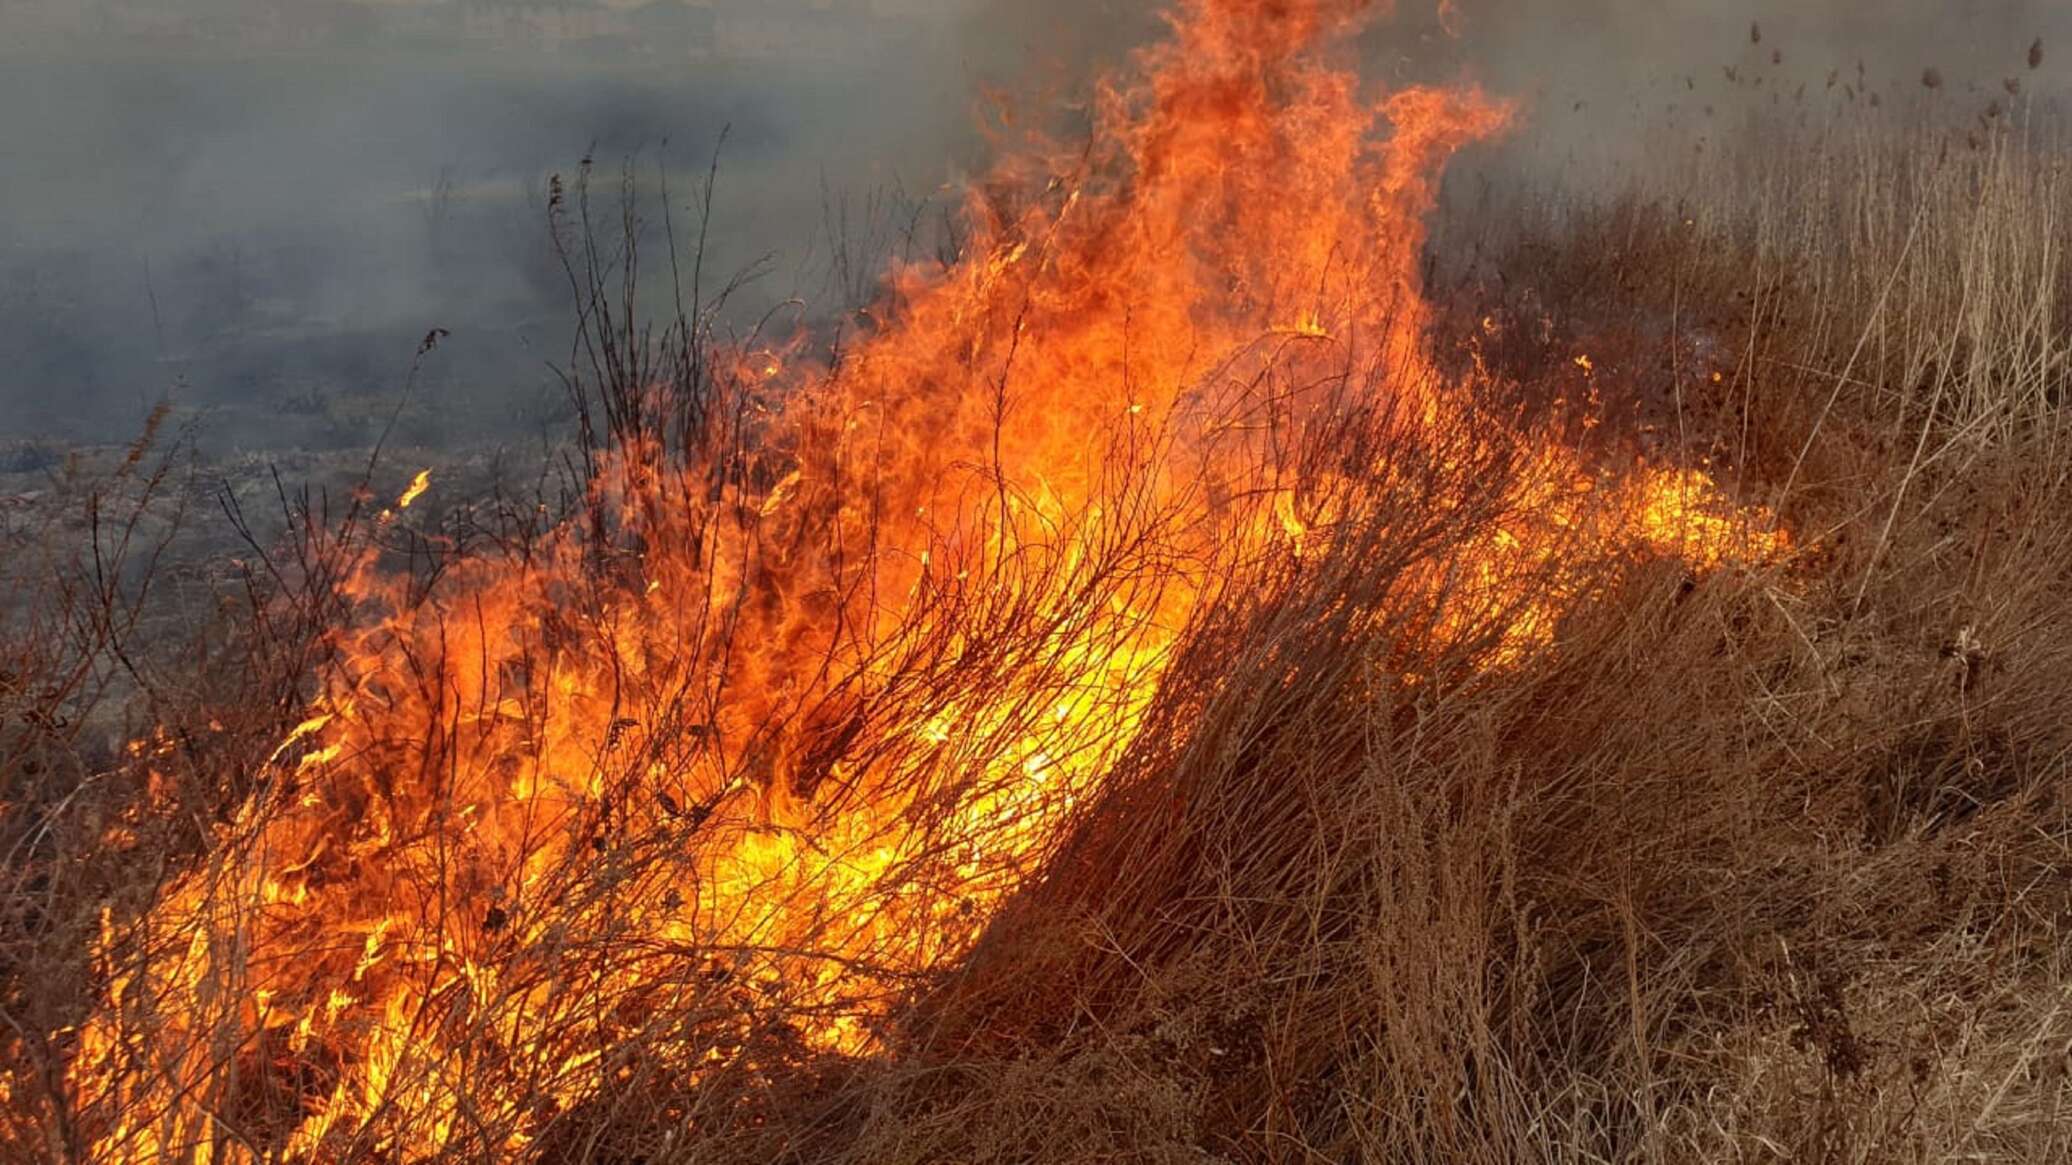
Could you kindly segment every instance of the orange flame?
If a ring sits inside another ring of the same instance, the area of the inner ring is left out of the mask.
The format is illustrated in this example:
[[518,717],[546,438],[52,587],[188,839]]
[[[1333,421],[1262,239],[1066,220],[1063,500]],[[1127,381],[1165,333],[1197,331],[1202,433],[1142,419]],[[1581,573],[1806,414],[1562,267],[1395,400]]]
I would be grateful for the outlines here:
[[[1190,615],[1229,562],[1277,547],[1299,554],[1334,517],[1309,499],[1275,443],[1315,396],[1280,387],[1386,368],[1411,423],[1444,427],[1465,415],[1426,357],[1418,262],[1444,159],[1505,125],[1508,109],[1478,92],[1413,89],[1373,101],[1332,57],[1375,5],[1362,0],[1186,0],[1168,41],[1140,54],[1141,80],[1103,89],[1092,149],[1018,154],[967,205],[968,257],[949,268],[893,271],[879,329],[829,373],[743,353],[735,389],[768,426],[758,441],[674,457],[636,438],[599,470],[591,498],[638,549],[603,567],[590,525],[560,527],[526,555],[456,565],[429,602],[367,565],[347,585],[365,615],[340,639],[340,667],[272,757],[211,858],[134,927],[107,926],[108,1002],[80,1031],[70,1078],[106,1160],[324,1160],[351,1145],[410,1162],[463,1146],[517,1154],[557,1115],[641,1077],[694,1078],[763,1037],[842,1054],[867,1051],[898,1001],[965,954],[1005,896],[1040,865],[1137,729]],[[1510,508],[1522,517],[1475,548],[1476,586],[1521,602],[1566,528],[1601,506],[1621,539],[1704,566],[1781,547],[1697,472],[1655,469],[1612,480],[1548,446]],[[1549,641],[1552,615],[1527,604],[1493,663]]]

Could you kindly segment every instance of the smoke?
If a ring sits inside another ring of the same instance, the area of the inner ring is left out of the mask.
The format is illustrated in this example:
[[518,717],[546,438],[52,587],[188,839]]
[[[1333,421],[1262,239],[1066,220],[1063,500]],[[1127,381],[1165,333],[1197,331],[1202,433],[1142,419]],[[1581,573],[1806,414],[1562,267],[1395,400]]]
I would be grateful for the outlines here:
[[[2018,81],[2023,98],[2060,100],[2072,85],[2072,7],[2053,0],[1658,0],[1397,0],[1375,6],[1376,18],[1364,41],[1368,76],[1382,83],[1442,82],[1466,77],[1523,101],[1545,131],[1579,137],[1609,135],[1638,121],[1657,123],[1678,110],[1726,109],[1790,102],[1803,84],[1809,97],[1880,94],[1881,103],[1913,98],[1930,68],[1943,79],[1941,99],[1952,107],[2005,95],[2006,81]],[[998,62],[1037,60],[1082,81],[1124,58],[1129,47],[1157,31],[1153,4],[1116,0],[1068,0],[1034,6],[1014,0],[987,0],[966,22],[973,55]],[[1210,3],[1253,4],[1258,0],[1203,0]],[[1557,129],[1568,122],[1585,122],[1582,130]],[[2032,66],[2029,53],[2040,44],[2041,60]]]
[[[1560,3],[1522,3],[1517,0],[1461,0],[1461,61],[1494,88],[1522,97],[1542,157],[1572,156],[1577,171],[1594,169],[1601,179],[1661,164],[1664,143],[1694,146],[1750,123],[1828,126],[1904,116],[1960,128],[1981,117],[2047,110],[2063,100],[2072,72],[2072,9],[2051,0],[1860,0],[1808,3],[1791,0],[1564,0]],[[2030,50],[2040,44],[2043,53],[2032,68]],[[1940,84],[1932,89],[1922,83],[1931,72]]]
[[1563,0],[1562,4],[1511,0],[1460,0],[1463,36],[1492,71],[1559,97],[1577,98],[1667,87],[1696,72],[1723,79],[1724,70],[1765,71],[1778,82],[1821,81],[1834,69],[1852,73],[1859,62],[1877,84],[1915,83],[1928,66],[1967,82],[1996,83],[2009,71],[2022,71],[2033,39],[2072,33],[2072,16],[2054,0],[1853,0],[1811,4],[1790,0]]
[[[608,199],[627,156],[651,177],[667,168],[681,216],[723,127],[728,127],[708,270],[730,272],[774,256],[741,301],[747,316],[787,297],[854,298],[869,276],[833,254],[829,234],[861,236],[868,261],[891,243],[868,225],[870,191],[923,200],[984,159],[973,116],[987,90],[1070,118],[1093,78],[1161,29],[1153,0],[844,0],[791,13],[756,52],[691,58],[637,39],[585,55],[459,50],[374,24],[416,11],[452,16],[460,6],[435,3],[268,5],[270,23],[220,19],[202,45],[148,32],[154,19],[229,11],[243,0],[135,0],[0,4],[0,21],[41,35],[0,38],[1,137],[9,205],[0,220],[0,440],[39,433],[77,440],[118,440],[160,396],[224,414],[214,431],[227,443],[354,441],[400,382],[419,338],[436,326],[453,336],[427,364],[424,436],[462,438],[492,420],[506,428],[556,392],[547,362],[565,358],[569,298],[544,230],[544,176],[595,157]],[[1714,140],[1742,114],[1834,120],[1869,107],[1930,109],[1953,124],[2060,100],[2072,71],[2072,10],[2054,0],[1748,0],[1451,0],[1400,0],[1358,43],[1376,85],[1473,79],[1523,106],[1505,173],[1610,181],[1660,162],[1665,148]]]
[[[2012,123],[2055,129],[2072,86],[2072,8],[2055,0],[1826,0],[1379,0],[1356,47],[1365,74],[1376,87],[1473,82],[1515,101],[1521,114],[1512,133],[1494,149],[1480,149],[1451,171],[1453,184],[1597,192],[1660,179],[1693,155],[1726,144],[1748,145],[1790,127],[1819,132],[1901,126],[1956,138]],[[966,53],[1007,93],[1077,94],[1159,29],[1158,4],[1125,0],[981,0],[964,23]],[[1360,6],[1356,0],[1300,0],[1336,11]],[[1190,0],[1196,3],[1257,7],[1263,0]]]
[[[1868,80],[1888,90],[1919,84],[1924,70],[1935,68],[1956,87],[1986,89],[2030,70],[2028,53],[2039,38],[2046,52],[2036,78],[2047,91],[2062,91],[2072,73],[2072,8],[2054,0],[1599,0],[1398,0],[1371,5],[1376,17],[1368,42],[1370,74],[1394,80],[1430,80],[1467,70],[1492,88],[1551,101],[1632,100],[1674,88],[1697,93],[1731,69],[1751,80],[1761,75],[1776,84],[1823,83],[1831,72],[1851,77],[1860,63]],[[1040,5],[1014,0],[978,0],[965,22],[967,52],[1007,73],[1032,61],[1083,79],[1123,59],[1130,47],[1158,31],[1157,4],[1138,0],[1054,0]],[[1208,3],[1256,5],[1259,0],[1199,0]],[[1331,8],[1367,7],[1347,0]]]
[[[630,160],[646,192],[651,278],[663,279],[660,177],[667,173],[675,226],[688,232],[699,186],[725,131],[706,276],[715,283],[751,267],[762,273],[740,296],[743,317],[793,295],[826,299],[829,222],[860,219],[875,192],[927,197],[944,184],[970,126],[969,78],[946,55],[942,21],[860,23],[852,54],[772,48],[734,58],[650,53],[634,58],[414,43],[407,35],[341,37],[333,27],[301,44],[290,29],[256,51],[206,28],[160,39],[70,29],[0,48],[0,126],[8,204],[0,220],[0,440],[123,441],[159,398],[209,414],[202,431],[218,445],[354,444],[384,420],[422,338],[435,327],[452,334],[425,362],[411,421],[427,441],[516,432],[561,395],[549,363],[567,361],[572,297],[546,230],[545,179],[595,159],[595,201],[615,232],[621,167]],[[217,0],[155,0],[123,6],[155,15],[200,12]]]

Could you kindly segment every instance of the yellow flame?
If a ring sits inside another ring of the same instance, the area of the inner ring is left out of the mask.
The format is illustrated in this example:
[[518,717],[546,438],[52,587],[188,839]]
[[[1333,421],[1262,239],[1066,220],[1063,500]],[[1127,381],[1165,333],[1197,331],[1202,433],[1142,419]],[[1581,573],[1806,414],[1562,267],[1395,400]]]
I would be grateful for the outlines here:
[[431,473],[429,469],[419,470],[406,490],[398,497],[397,509],[409,509],[431,486]]

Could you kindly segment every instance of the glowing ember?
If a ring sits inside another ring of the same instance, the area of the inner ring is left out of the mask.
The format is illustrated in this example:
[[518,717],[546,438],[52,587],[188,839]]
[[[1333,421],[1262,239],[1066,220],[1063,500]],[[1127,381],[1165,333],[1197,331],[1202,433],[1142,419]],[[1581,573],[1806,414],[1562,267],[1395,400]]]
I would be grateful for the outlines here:
[[[1455,148],[1501,129],[1508,111],[1479,93],[1412,89],[1375,102],[1331,58],[1371,5],[1360,0],[1193,0],[1178,11],[1171,41],[1141,55],[1142,81],[1104,90],[1092,146],[1015,157],[967,208],[968,258],[950,268],[894,271],[878,330],[831,372],[763,352],[739,354],[725,399],[764,428],[754,442],[710,432],[679,454],[637,435],[605,461],[590,489],[615,545],[573,522],[518,557],[458,564],[428,601],[367,565],[347,585],[363,616],[339,639],[340,663],[204,863],[132,929],[107,924],[106,951],[155,951],[144,975],[114,974],[103,1009],[79,1033],[71,1080],[106,1160],[320,1160],[352,1147],[417,1161],[450,1149],[516,1153],[558,1114],[638,1079],[691,1080],[774,1038],[823,1052],[866,1052],[895,1005],[965,953],[1006,895],[1039,866],[1137,728],[1192,610],[1234,566],[1267,554],[1301,553],[1333,523],[1325,470],[1300,470],[1287,450],[1345,394],[1394,392],[1393,424],[1437,430],[1472,423],[1424,356],[1418,261],[1441,167]],[[1476,600],[1522,607],[1491,667],[1547,643],[1562,578],[1547,563],[1577,536],[1708,565],[1777,548],[1691,470],[1595,474],[1549,445],[1474,559]],[[430,484],[422,472],[396,504],[409,507]]]

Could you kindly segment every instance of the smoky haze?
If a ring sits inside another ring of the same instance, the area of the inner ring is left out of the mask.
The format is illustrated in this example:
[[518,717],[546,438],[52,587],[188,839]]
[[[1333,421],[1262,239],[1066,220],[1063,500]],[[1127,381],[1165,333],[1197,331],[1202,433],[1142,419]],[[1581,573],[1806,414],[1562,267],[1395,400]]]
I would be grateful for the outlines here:
[[1663,166],[1674,151],[1793,124],[1813,129],[1908,125],[1958,132],[2001,118],[2027,117],[2034,126],[2052,125],[2072,79],[2072,7],[2053,0],[1752,0],[1563,0],[1559,3],[1463,0],[1457,51],[1468,72],[1521,101],[1524,113],[1514,153],[1532,155],[1536,167],[1562,166],[1568,184],[1615,182]]
[[564,28],[527,23],[539,6],[510,3],[272,4],[177,0],[32,5],[0,3],[0,440],[121,441],[159,399],[211,414],[204,430],[222,445],[348,444],[365,439],[431,328],[452,333],[424,368],[420,436],[437,441],[498,434],[560,396],[548,362],[566,360],[571,296],[546,231],[545,181],[595,158],[597,198],[610,218],[628,159],[651,191],[666,171],[681,216],[724,133],[709,272],[761,271],[740,299],[744,318],[792,295],[826,298],[829,223],[860,217],[890,191],[921,199],[945,185],[967,144],[971,86],[950,55],[958,8],[887,4],[888,13],[814,13],[804,4],[722,4],[716,15],[673,3],[601,12],[610,19]]
[[[745,318],[793,295],[827,304],[855,294],[859,275],[835,262],[830,236],[853,232],[875,257],[887,242],[858,223],[937,192],[984,159],[972,126],[977,94],[987,86],[1069,106],[1090,77],[1157,29],[1156,4],[1138,0],[718,0],[563,4],[558,18],[498,1],[0,0],[0,442],[34,435],[66,441],[119,441],[157,399],[208,411],[224,444],[351,442],[398,384],[420,337],[436,326],[453,334],[427,366],[426,440],[495,435],[547,407],[556,393],[548,362],[565,357],[569,297],[544,230],[544,177],[596,157],[608,198],[629,155],[647,175],[670,171],[678,211],[726,126],[711,269],[733,271],[774,255],[741,302]],[[1510,149],[1514,167],[1608,174],[1650,164],[1663,138],[1702,140],[1738,112],[1796,108],[1800,117],[1833,118],[1878,96],[1888,109],[1934,103],[1957,125],[2000,102],[2054,102],[2072,75],[2072,7],[2053,0],[1918,0],[1724,3],[1699,0],[1460,0],[1450,34],[1430,0],[1405,0],[1362,44],[1376,83],[1472,80],[1521,99],[1527,113]]]

